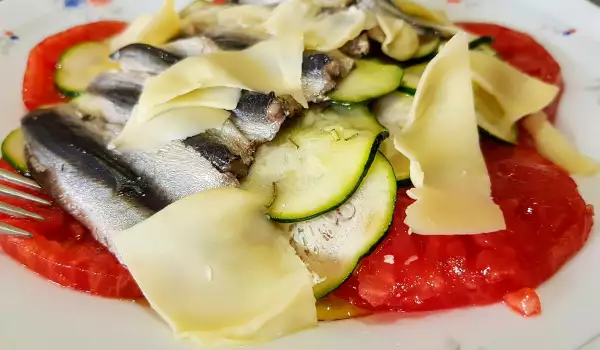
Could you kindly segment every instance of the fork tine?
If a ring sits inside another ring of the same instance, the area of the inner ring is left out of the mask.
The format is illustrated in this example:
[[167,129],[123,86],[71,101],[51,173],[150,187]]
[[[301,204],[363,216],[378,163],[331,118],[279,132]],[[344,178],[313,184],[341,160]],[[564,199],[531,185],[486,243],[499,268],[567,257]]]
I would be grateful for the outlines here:
[[4,194],[5,195],[19,198],[32,201],[43,205],[51,205],[51,202],[24,192],[0,184],[0,194]]
[[0,234],[4,234],[12,236],[27,238],[32,238],[35,236],[29,232],[10,225],[4,223],[0,223]]
[[22,176],[3,169],[0,169],[0,179],[5,180],[5,181],[17,184],[36,189],[40,189],[40,186],[36,182],[32,180]]
[[32,218],[38,220],[43,220],[45,219],[41,216],[37,214],[18,207],[4,203],[0,202],[0,212],[3,213],[13,216],[20,217],[27,217]]

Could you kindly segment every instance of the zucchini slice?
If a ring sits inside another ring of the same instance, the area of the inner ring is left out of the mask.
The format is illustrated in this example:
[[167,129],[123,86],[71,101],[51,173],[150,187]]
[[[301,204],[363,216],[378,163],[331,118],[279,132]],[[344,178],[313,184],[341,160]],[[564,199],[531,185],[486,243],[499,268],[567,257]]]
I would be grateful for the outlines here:
[[361,258],[369,252],[377,244],[387,231],[392,219],[395,203],[397,188],[392,168],[386,159],[378,153],[367,175],[361,184],[359,190],[349,200],[336,210],[308,221],[293,224],[290,228],[292,245],[309,270],[314,274],[317,281],[313,288],[314,293],[317,298],[324,296],[338,287],[352,272]]
[[403,182],[410,178],[409,160],[395,148],[393,138],[399,133],[406,123],[409,117],[414,99],[412,95],[396,91],[383,96],[374,102],[372,110],[378,120],[383,126],[387,128],[391,136],[383,142],[380,148],[380,152],[384,155],[391,164],[394,170],[396,181]]
[[404,69],[404,75],[400,90],[406,92],[406,93],[414,96],[416,92],[417,87],[421,77],[426,67],[429,62],[422,63],[410,66]]
[[83,42],[72,47],[62,54],[59,60],[55,76],[55,84],[64,95],[71,97],[75,97],[84,91],[96,76],[104,71],[118,68],[119,65],[109,60],[110,50],[108,45],[102,42]]
[[1,149],[2,153],[2,158],[12,167],[18,171],[23,174],[28,174],[28,169],[24,149],[25,145],[24,138],[21,128],[18,128],[9,133],[2,143]]
[[492,56],[496,56],[498,55],[496,51],[495,50],[491,48],[491,43],[492,44],[494,40],[492,37],[485,36],[477,38],[469,43],[469,49],[472,50],[479,51],[488,54]]
[[280,132],[274,140],[260,147],[255,156],[255,161],[241,187],[265,196],[265,204],[269,204],[269,214],[272,220],[280,222],[294,222],[306,220],[338,208],[356,191],[367,172],[376,154],[380,144],[389,135],[365,106],[347,106],[333,105],[324,110],[310,110],[286,129]]
[[348,76],[338,83],[336,89],[328,95],[330,98],[337,101],[351,103],[363,102],[386,94],[396,89],[400,86],[404,74],[402,68],[396,65],[383,63],[375,60],[356,60],[356,67],[352,70]]
[[438,47],[440,46],[441,40],[438,36],[430,35],[432,36],[419,36],[419,47],[417,51],[413,56],[411,60],[422,59],[437,53]]
[[[469,46],[470,50],[480,51],[488,54],[494,56],[498,55],[495,50],[491,48],[491,44],[493,43],[494,39],[488,36],[482,36],[470,41]],[[446,43],[446,40],[439,45],[438,52],[441,50]]]

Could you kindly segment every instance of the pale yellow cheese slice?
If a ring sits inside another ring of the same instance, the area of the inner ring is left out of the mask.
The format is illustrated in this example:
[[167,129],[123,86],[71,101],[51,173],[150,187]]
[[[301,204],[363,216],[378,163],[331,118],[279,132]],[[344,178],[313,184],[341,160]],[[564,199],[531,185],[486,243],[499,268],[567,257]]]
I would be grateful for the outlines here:
[[181,22],[179,15],[176,11],[174,0],[165,0],[160,12],[151,16],[145,15],[139,18],[135,21],[122,33],[111,40],[110,46],[113,51],[132,43],[143,43],[156,46],[163,44],[178,34],[180,30]]
[[303,37],[305,49],[327,52],[335,50],[341,47],[349,41],[357,37],[370,23],[365,12],[353,6],[330,13],[320,12],[321,8],[312,2],[303,0],[288,0],[279,4],[270,17],[264,24],[265,30],[275,36],[292,36],[298,40],[298,34]]
[[439,11],[431,10],[415,2],[408,0],[392,0],[392,3],[402,11],[407,14],[418,18],[424,20],[435,23],[442,24],[451,24],[444,11]]
[[479,138],[475,113],[470,71],[468,42],[465,33],[456,34],[427,67],[419,83],[408,121],[400,134],[395,137],[396,148],[410,160],[410,176],[415,187],[408,191],[409,196],[417,201],[407,208],[405,222],[415,234],[473,234],[497,231],[506,228],[502,212],[491,198],[491,185],[479,143]]
[[233,31],[235,32],[244,31],[242,33],[260,36],[265,34],[263,24],[270,17],[273,10],[270,6],[254,4],[234,5],[214,5],[209,3],[201,6],[196,6],[188,11],[182,12],[182,21],[181,25],[182,31],[190,35],[195,35],[201,33],[206,30],[212,30],[221,31],[225,33]]
[[388,160],[393,167],[397,179],[406,179],[409,175],[409,169],[410,161],[401,153],[395,148],[394,142],[394,138],[401,133],[402,129],[406,123],[410,114],[412,108],[413,98],[406,98],[406,94],[396,91],[377,99],[373,105],[372,111],[377,119],[390,133],[390,137],[382,142],[380,147],[380,151]]
[[376,40],[382,43],[382,51],[387,55],[400,61],[404,61],[409,59],[417,52],[419,45],[419,40],[417,32],[407,23],[400,19],[388,16],[380,15],[376,16],[378,27],[371,29],[369,33]]
[[516,122],[524,116],[540,111],[555,99],[559,90],[556,86],[528,76],[500,59],[477,51],[470,51],[470,61],[475,94],[477,115],[479,125],[489,132],[507,140],[516,141]]
[[312,277],[290,245],[284,232],[265,217],[266,209],[259,199],[249,192],[234,188],[218,188],[197,193],[174,203],[143,222],[113,237],[117,254],[130,271],[152,307],[170,326],[178,336],[205,345],[240,345],[267,341],[298,330],[316,326],[317,320]]
[[142,32],[149,24],[153,18],[153,14],[143,14],[138,17],[128,25],[128,27],[121,33],[110,40],[109,44],[111,51],[115,51],[131,43],[135,43]]
[[263,41],[243,51],[225,51],[187,58],[174,65],[159,75],[148,79],[139,101],[140,109],[145,113],[153,107],[198,89],[217,87],[227,87],[244,89],[263,92],[274,92],[278,95],[288,94],[307,107],[307,102],[302,93],[301,72],[303,45],[300,40],[275,39]]
[[325,52],[335,50],[341,47],[346,43],[355,38],[365,29],[367,18],[366,13],[353,6],[331,14],[320,15],[308,23],[304,33],[305,37],[305,48]]
[[227,28],[228,27],[232,27],[243,29],[257,29],[262,26],[265,21],[271,16],[273,10],[269,6],[246,4],[244,5],[230,6],[217,13],[217,24],[221,27]]
[[241,96],[241,89],[237,88],[219,87],[213,87],[215,88],[198,89],[177,97],[169,101],[151,108],[148,112],[148,115],[142,118],[142,120],[148,120],[167,111],[180,108],[197,107],[205,107],[229,110],[234,110]]
[[566,171],[572,174],[588,176],[597,175],[600,171],[600,162],[583,155],[561,135],[559,131],[549,122],[544,112],[538,112],[523,119],[523,126],[531,135],[540,154]]
[[195,106],[171,109],[164,111],[149,121],[140,121],[140,111],[137,107],[132,113],[132,116],[119,136],[112,140],[110,147],[121,150],[136,149],[150,150],[157,149],[174,140],[182,140],[202,133],[209,129],[220,128],[223,124],[230,116],[230,112],[222,109]]
[[266,31],[272,35],[276,36],[289,35],[303,35],[308,22],[315,18],[319,12],[320,8],[311,1],[299,0],[287,0],[281,2],[273,11],[270,17],[263,25]]

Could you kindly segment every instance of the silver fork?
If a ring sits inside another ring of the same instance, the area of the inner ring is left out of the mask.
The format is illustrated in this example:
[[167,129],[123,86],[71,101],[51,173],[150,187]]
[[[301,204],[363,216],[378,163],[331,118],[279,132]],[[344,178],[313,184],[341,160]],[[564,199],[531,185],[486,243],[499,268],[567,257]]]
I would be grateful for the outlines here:
[[[30,179],[3,169],[0,169],[0,179],[11,183],[36,190],[40,190],[42,188],[36,182]],[[0,184],[0,196],[6,196],[18,198],[31,201],[41,205],[51,205],[51,202],[22,191]],[[37,214],[9,204],[0,202],[0,212],[17,217],[25,217],[37,220],[44,220],[44,218]],[[0,223],[0,234],[4,234],[12,236],[27,238],[31,238],[34,236],[29,232],[5,223]]]

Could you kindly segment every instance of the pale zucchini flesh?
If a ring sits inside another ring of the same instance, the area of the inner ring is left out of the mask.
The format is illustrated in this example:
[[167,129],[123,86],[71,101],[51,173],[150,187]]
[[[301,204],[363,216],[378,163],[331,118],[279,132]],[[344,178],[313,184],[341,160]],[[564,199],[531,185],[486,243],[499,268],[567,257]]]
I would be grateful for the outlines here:
[[1,149],[2,153],[2,158],[12,167],[16,170],[23,174],[28,174],[28,169],[25,154],[24,148],[25,144],[23,135],[22,130],[18,128],[9,133],[2,143]]
[[394,91],[376,100],[372,108],[373,113],[377,119],[390,133],[390,137],[381,144],[380,151],[388,160],[392,164],[397,182],[404,182],[410,178],[409,166],[410,164],[409,160],[395,148],[393,139],[400,133],[402,129],[408,121],[414,98],[413,96],[399,91]]
[[273,141],[260,147],[256,154],[254,163],[248,176],[242,184],[243,188],[259,193],[264,196],[265,204],[270,204],[268,213],[272,220],[280,222],[295,222],[309,219],[338,208],[355,192],[370,166],[381,143],[389,134],[377,121],[367,108],[360,106],[343,106],[335,105],[321,111],[311,110],[277,135]]
[[330,98],[336,101],[354,103],[366,101],[386,94],[396,89],[400,86],[404,74],[402,68],[396,65],[384,63],[374,60],[356,60],[356,66],[346,78],[339,82],[335,90],[329,94]]
[[353,271],[361,258],[372,250],[385,234],[392,220],[395,203],[397,187],[392,167],[382,155],[378,154],[356,193],[336,210],[308,221],[296,223],[290,226],[291,238],[291,244],[313,275],[317,283],[313,287],[314,294],[318,298],[322,297],[337,288]]
[[437,53],[438,47],[440,46],[441,40],[438,36],[420,36],[419,39],[419,47],[416,53],[413,55],[412,60],[421,59],[426,58],[433,55],[433,54]]
[[85,42],[75,45],[69,49],[60,57],[55,75],[55,84],[64,95],[71,97],[75,97],[84,91],[96,76],[104,71],[118,68],[118,65],[109,59],[110,50],[107,44],[102,42]]
[[415,94],[419,82],[428,63],[429,62],[421,63],[404,68],[404,75],[400,89],[400,90],[405,92],[411,95]]

